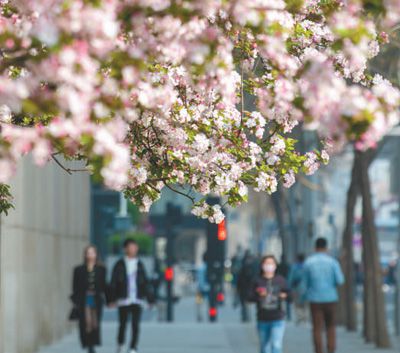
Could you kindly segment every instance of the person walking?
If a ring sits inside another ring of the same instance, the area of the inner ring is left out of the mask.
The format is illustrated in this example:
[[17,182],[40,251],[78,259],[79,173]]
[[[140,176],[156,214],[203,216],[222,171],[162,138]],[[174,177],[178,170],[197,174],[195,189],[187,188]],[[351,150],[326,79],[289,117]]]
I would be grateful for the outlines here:
[[289,287],[291,291],[294,304],[296,320],[296,324],[303,323],[307,321],[307,309],[305,297],[305,291],[302,285],[302,281],[304,273],[304,264],[305,258],[304,254],[298,254],[296,263],[293,264],[290,273],[288,281]]
[[239,297],[238,288],[237,283],[238,285],[238,277],[241,269],[242,263],[242,249],[240,245],[237,248],[235,255],[232,257],[231,262],[231,270],[232,278],[231,285],[233,296],[233,308],[237,308],[238,307],[240,302]]
[[261,268],[259,277],[255,280],[249,295],[249,300],[256,303],[257,307],[257,323],[260,345],[260,353],[267,353],[269,348],[271,353],[282,353],[283,345],[283,340],[285,329],[285,317],[284,302],[288,300],[290,295],[286,280],[281,276],[276,274],[277,264],[275,257],[271,255],[266,255],[261,261]]
[[[276,271],[276,273],[286,279],[288,282],[291,275],[291,270],[292,270],[291,266],[286,259],[286,256],[282,253],[281,260]],[[291,300],[287,300],[286,303],[286,317],[287,321],[291,321],[292,319],[292,304]]]
[[96,247],[90,245],[84,249],[84,263],[76,267],[73,272],[73,285],[71,299],[74,305],[74,312],[76,312],[79,325],[79,330],[80,340],[83,348],[87,348],[89,353],[95,353],[95,346],[101,345],[100,332],[100,327],[103,305],[106,298],[107,291],[106,282],[106,268],[99,263]]
[[118,346],[117,352],[121,353],[125,342],[126,328],[129,316],[131,317],[131,334],[130,353],[136,353],[138,343],[140,322],[142,310],[142,305],[146,299],[149,304],[153,304],[155,300],[151,290],[149,281],[147,277],[144,265],[138,257],[139,247],[137,243],[134,239],[126,239],[124,243],[124,248],[125,256],[116,262],[112,272],[110,288],[113,304],[118,306],[119,327],[117,340]]
[[327,345],[328,353],[334,353],[336,350],[336,315],[338,298],[338,293],[337,288],[344,283],[344,277],[340,267],[339,262],[328,254],[328,244],[326,239],[322,238],[318,238],[315,243],[315,254],[311,255],[305,262],[303,279],[306,292],[306,298],[310,305],[313,329],[313,337],[315,353],[324,353],[323,336],[323,330],[326,329]]
[[248,292],[254,279],[256,275],[256,268],[257,266],[256,261],[249,250],[246,250],[242,262],[241,268],[238,274],[237,283],[237,291],[240,303],[241,317],[241,322],[246,322],[250,321],[250,318],[248,304]]
[[197,310],[196,311],[197,321],[201,322],[203,319],[204,307],[204,303],[209,301],[210,284],[208,283],[207,268],[207,255],[206,252],[203,256],[202,262],[196,270],[197,291],[196,298],[196,306]]

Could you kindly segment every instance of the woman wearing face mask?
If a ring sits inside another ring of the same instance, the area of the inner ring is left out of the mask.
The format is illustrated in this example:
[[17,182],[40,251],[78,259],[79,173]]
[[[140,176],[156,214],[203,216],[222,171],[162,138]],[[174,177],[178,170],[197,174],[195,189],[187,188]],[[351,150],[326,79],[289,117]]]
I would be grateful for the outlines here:
[[[260,276],[255,280],[250,293],[250,300],[256,303],[257,307],[257,324],[260,343],[260,353],[282,353],[284,330],[285,332],[285,322],[284,301],[288,300],[289,292],[286,280],[281,276],[275,274],[277,266],[277,261],[273,255],[264,256],[261,262],[261,267]],[[268,350],[270,346],[270,352]]]

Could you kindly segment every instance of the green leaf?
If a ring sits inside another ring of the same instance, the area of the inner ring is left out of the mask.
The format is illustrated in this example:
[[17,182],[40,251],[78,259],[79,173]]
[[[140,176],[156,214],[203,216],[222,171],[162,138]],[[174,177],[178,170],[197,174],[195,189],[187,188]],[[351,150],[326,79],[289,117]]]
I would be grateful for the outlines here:
[[13,198],[10,191],[10,185],[0,183],[0,214],[3,214],[8,215],[9,210],[14,209],[14,205],[12,203]]

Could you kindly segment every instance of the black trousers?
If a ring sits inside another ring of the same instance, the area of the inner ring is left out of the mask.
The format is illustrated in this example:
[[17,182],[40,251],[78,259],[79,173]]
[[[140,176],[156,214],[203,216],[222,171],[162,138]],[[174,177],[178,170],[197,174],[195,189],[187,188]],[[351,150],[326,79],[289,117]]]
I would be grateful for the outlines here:
[[139,334],[139,327],[141,316],[142,309],[140,305],[136,304],[131,304],[133,305],[119,307],[119,321],[118,344],[122,345],[125,343],[126,327],[130,315],[131,317],[131,327],[132,331],[131,342],[130,348],[136,350],[138,342]]

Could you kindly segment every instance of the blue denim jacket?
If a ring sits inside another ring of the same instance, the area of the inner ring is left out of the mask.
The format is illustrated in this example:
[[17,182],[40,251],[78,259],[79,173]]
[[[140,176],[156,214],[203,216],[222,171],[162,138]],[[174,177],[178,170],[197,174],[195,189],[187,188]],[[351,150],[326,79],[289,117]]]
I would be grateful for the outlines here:
[[321,303],[338,302],[338,296],[337,287],[344,283],[344,277],[339,264],[337,260],[325,253],[320,252],[310,256],[306,261],[304,266],[303,281],[303,285],[306,292],[306,300],[313,303]]

